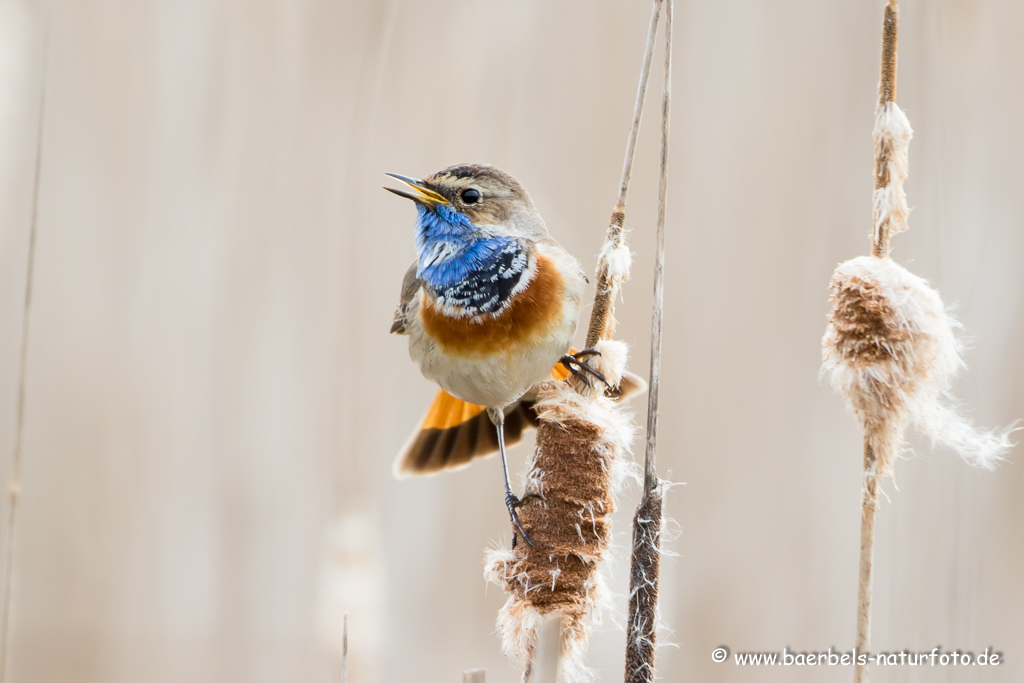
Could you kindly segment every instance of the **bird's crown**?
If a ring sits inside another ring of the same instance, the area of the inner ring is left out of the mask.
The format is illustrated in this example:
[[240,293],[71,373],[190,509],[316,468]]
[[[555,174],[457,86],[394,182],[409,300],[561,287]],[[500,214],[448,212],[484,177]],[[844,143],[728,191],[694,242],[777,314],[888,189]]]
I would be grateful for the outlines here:
[[492,235],[505,234],[536,239],[546,235],[544,224],[525,189],[513,176],[493,166],[482,164],[462,164],[449,167],[421,179],[395,174],[387,174],[411,186],[415,193],[387,188],[391,192],[413,200],[423,209],[440,213],[443,218],[458,213],[483,232]]

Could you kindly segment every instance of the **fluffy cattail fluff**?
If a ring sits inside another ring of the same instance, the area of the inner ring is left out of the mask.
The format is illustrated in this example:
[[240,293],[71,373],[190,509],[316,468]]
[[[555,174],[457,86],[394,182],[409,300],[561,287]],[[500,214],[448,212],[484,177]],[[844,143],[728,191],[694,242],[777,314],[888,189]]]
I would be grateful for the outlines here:
[[823,373],[828,375],[834,388],[845,397],[863,424],[867,442],[877,458],[878,475],[893,476],[894,460],[902,450],[904,429],[910,421],[934,443],[950,447],[971,464],[991,469],[1010,447],[1009,430],[993,432],[975,428],[957,413],[948,391],[955,375],[963,366],[961,346],[953,332],[959,325],[947,312],[938,294],[922,279],[887,258],[864,256],[839,264],[830,282],[832,306],[823,345]]
[[606,281],[610,291],[617,291],[629,278],[633,259],[623,236],[616,240],[606,241],[603,245],[599,255],[597,269],[599,278],[603,277]]
[[633,532],[633,556],[631,564],[629,610],[628,614],[625,681],[629,683],[653,681],[655,672],[653,666],[660,620],[658,605],[660,562],[662,552],[662,532],[664,525],[664,492],[668,483],[660,480],[649,493],[643,497],[634,517]]
[[[610,514],[614,509],[614,492],[635,468],[627,459],[636,428],[623,405],[601,394],[581,395],[566,382],[550,381],[542,385],[536,407],[540,421],[536,448],[526,485],[528,500],[519,511],[521,522],[536,547],[529,546],[518,536],[512,550],[493,550],[488,555],[485,576],[511,594],[497,617],[504,653],[524,668],[524,679],[528,681],[542,616],[558,613],[563,617],[560,672],[563,683],[586,681],[593,676],[584,661],[592,625],[599,620],[604,593],[599,564],[607,551],[611,537]],[[625,368],[626,348],[622,342],[602,341],[596,347],[601,353],[593,364],[614,386]]]
[[904,183],[908,173],[908,151],[913,132],[907,117],[895,102],[890,101],[878,104],[873,134],[877,164],[876,173],[876,188],[873,193],[873,244],[887,243],[889,237],[906,229],[909,211]]
[[610,339],[614,333],[617,322],[614,316],[614,301],[623,283],[627,281],[630,275],[632,256],[625,241],[627,232],[623,225],[624,215],[622,206],[617,206],[613,212],[608,236],[603,245],[598,258],[595,300],[587,336],[587,346],[591,347],[602,339]]

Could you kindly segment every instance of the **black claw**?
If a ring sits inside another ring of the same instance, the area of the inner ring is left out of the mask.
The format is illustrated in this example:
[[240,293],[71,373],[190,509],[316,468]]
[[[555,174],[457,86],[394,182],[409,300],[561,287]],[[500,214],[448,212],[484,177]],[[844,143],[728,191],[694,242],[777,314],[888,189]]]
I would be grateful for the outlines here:
[[561,364],[565,366],[572,374],[590,386],[590,381],[585,377],[583,373],[588,373],[604,384],[610,389],[613,388],[604,376],[599,372],[581,360],[584,357],[594,355],[600,355],[600,352],[593,349],[586,349],[573,354],[567,354],[560,359]]
[[[506,504],[509,511],[511,520],[514,526],[527,544],[532,548],[537,549],[537,547],[528,536],[521,524],[516,510],[527,499],[534,497],[540,497],[535,494],[527,494],[522,500],[510,492],[506,492]],[[515,546],[515,537],[513,540],[513,549]]]
[[519,502],[516,507],[517,508],[526,502],[530,500],[535,500],[542,501],[544,500],[543,496],[537,493],[525,493],[519,500]]

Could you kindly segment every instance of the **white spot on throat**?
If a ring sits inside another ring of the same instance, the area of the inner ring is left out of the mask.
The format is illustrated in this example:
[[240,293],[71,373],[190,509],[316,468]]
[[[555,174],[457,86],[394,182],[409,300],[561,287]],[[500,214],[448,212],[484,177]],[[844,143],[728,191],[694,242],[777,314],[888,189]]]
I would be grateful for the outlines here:
[[459,250],[459,246],[450,242],[442,241],[434,242],[421,260],[421,268],[424,269],[441,263],[447,260],[456,254]]

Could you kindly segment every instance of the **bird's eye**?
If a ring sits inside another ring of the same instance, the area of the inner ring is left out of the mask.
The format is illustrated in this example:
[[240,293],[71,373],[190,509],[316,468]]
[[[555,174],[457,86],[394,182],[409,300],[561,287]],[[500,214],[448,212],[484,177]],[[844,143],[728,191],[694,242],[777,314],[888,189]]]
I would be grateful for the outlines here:
[[461,196],[462,201],[467,204],[475,204],[481,200],[481,195],[480,191],[474,188],[469,188],[462,191]]

